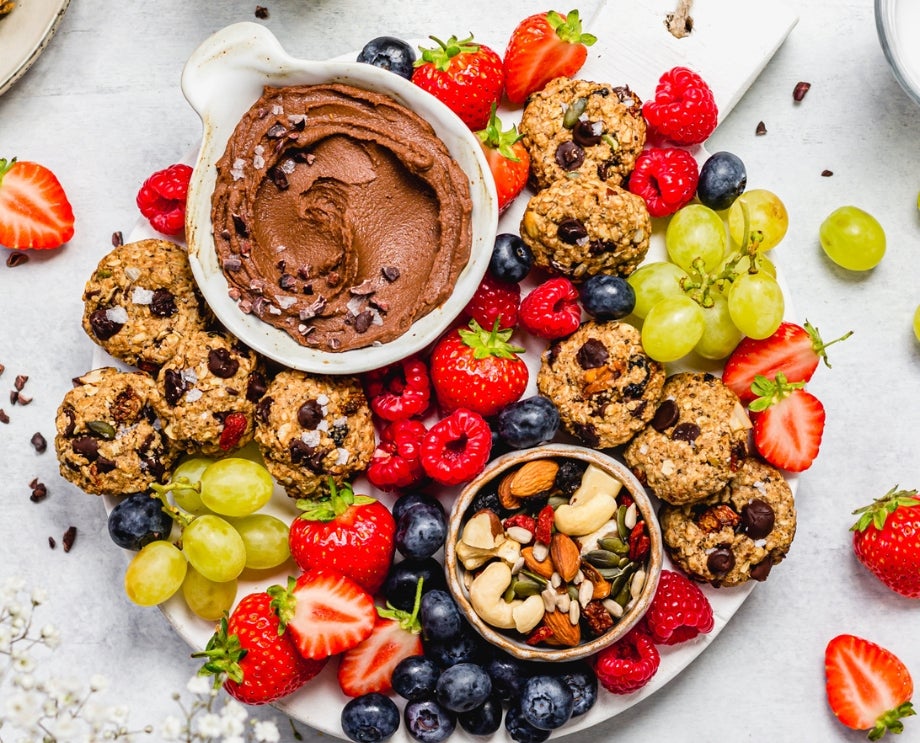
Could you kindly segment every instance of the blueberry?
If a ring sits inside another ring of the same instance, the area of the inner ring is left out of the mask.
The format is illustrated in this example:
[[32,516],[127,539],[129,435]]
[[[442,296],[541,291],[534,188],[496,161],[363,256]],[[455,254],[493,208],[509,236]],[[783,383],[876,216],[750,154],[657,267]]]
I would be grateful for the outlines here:
[[511,515],[513,511],[504,507],[501,503],[495,488],[482,488],[475,496],[472,500],[466,512],[467,518],[480,510],[487,509],[494,511],[502,520]]
[[406,703],[404,710],[404,720],[409,733],[413,738],[421,743],[438,743],[446,739],[453,733],[456,723],[455,714],[442,706],[432,699],[425,699]]
[[483,704],[471,710],[459,713],[457,717],[458,722],[462,728],[472,735],[479,736],[490,736],[501,727],[503,710],[501,701],[494,692]]
[[517,283],[527,276],[533,264],[534,258],[532,251],[519,236],[508,233],[501,233],[496,236],[489,265],[489,271],[494,278],[511,283]]
[[405,658],[397,664],[391,675],[391,683],[394,691],[407,700],[417,700],[433,696],[436,684],[441,672],[440,667],[431,659],[418,655],[413,655]]
[[521,713],[528,722],[535,727],[545,730],[551,730],[561,727],[571,718],[574,707],[574,693],[558,676],[542,674],[533,676],[527,680],[520,698]]
[[432,556],[443,546],[447,531],[446,519],[443,509],[435,505],[424,503],[419,503],[413,507],[406,509],[398,519],[394,540],[396,548],[404,557],[420,559]]
[[407,79],[411,79],[413,73],[416,54],[413,48],[403,40],[388,36],[379,36],[366,43],[357,57],[357,61],[373,65],[392,72]]
[[463,662],[454,665],[443,671],[438,680],[435,692],[436,699],[444,707],[454,712],[463,712],[471,710],[483,704],[492,692],[491,679],[482,667],[473,663]]
[[557,434],[560,424],[560,416],[557,407],[549,398],[540,395],[536,395],[518,401],[507,406],[499,413],[497,423],[499,436],[512,447],[518,449],[529,448],[550,440]]
[[434,640],[445,640],[459,635],[465,626],[465,622],[452,596],[446,591],[438,589],[427,592],[422,598],[419,614],[419,620],[425,637]]
[[417,505],[422,504],[427,504],[437,506],[444,514],[444,507],[438,499],[430,494],[419,491],[410,491],[399,496],[395,502],[391,510],[394,520],[398,522],[404,512]]
[[624,318],[632,312],[635,306],[636,298],[633,287],[623,277],[612,275],[599,274],[590,277],[579,286],[579,294],[582,305],[586,312],[598,320],[612,320]]
[[510,702],[518,700],[528,676],[527,666],[521,661],[504,653],[495,653],[484,666],[492,681],[493,692],[504,702]]
[[171,530],[172,518],[162,509],[162,502],[157,498],[142,492],[129,495],[112,509],[108,518],[108,530],[111,538],[120,547],[130,550],[139,550],[148,543],[167,538]]
[[353,698],[343,708],[341,714],[341,724],[343,731],[348,738],[359,743],[375,743],[386,740],[396,732],[400,724],[399,711],[395,703],[387,696],[374,692]]
[[740,158],[732,153],[724,151],[720,151],[713,154],[705,161],[700,171],[697,189],[697,196],[700,202],[711,209],[718,211],[729,208],[738,196],[745,191],[747,179],[745,165]]
[[508,733],[511,738],[518,743],[541,743],[550,737],[551,731],[538,728],[534,726],[524,717],[520,705],[516,703],[510,706],[505,716],[505,726]]
[[558,675],[564,683],[572,690],[574,697],[574,703],[572,717],[576,717],[584,714],[591,709],[597,700],[598,692],[598,679],[593,669],[587,662],[573,662],[570,667],[563,667]]
[[423,593],[438,588],[445,589],[446,585],[443,566],[433,557],[422,559],[408,558],[393,564],[384,583],[383,592],[386,600],[396,608],[406,611],[411,611],[414,605],[419,577],[423,579]]
[[487,655],[483,639],[466,623],[458,635],[442,640],[423,640],[424,654],[441,667],[445,669],[457,664],[466,662],[477,663],[483,660]]

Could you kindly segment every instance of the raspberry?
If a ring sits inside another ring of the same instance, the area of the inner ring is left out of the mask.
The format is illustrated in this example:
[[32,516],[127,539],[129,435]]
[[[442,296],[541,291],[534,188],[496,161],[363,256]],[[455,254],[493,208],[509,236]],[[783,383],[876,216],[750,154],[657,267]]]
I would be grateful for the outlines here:
[[420,460],[423,439],[428,430],[419,420],[403,419],[394,421],[384,428],[380,434],[380,440],[365,474],[372,485],[384,491],[389,491],[408,488],[419,484],[426,476]]
[[701,143],[715,130],[718,122],[718,110],[711,89],[699,75],[686,67],[675,67],[662,75],[656,88],[654,99],[645,102],[642,112],[652,132],[681,145],[693,145]]
[[713,629],[714,621],[712,607],[700,588],[683,574],[668,570],[662,570],[656,593],[644,618],[644,622],[653,640],[657,643],[671,645],[680,643],[709,632]]
[[615,643],[600,651],[595,658],[595,670],[598,680],[605,689],[615,694],[629,694],[645,686],[656,673],[660,665],[660,654],[651,637],[637,628],[633,629]]
[[172,165],[149,176],[142,185],[136,197],[136,203],[142,215],[149,220],[152,227],[160,233],[172,236],[180,235],[184,230],[187,192],[193,168],[181,163]]
[[634,169],[629,178],[628,189],[645,200],[650,215],[654,217],[664,217],[672,214],[690,202],[695,195],[699,174],[697,162],[688,151],[677,148],[663,148],[649,147],[638,156]]
[[370,372],[364,375],[364,387],[372,411],[383,420],[394,421],[420,415],[429,407],[431,388],[427,367],[418,357],[410,357]]
[[488,460],[491,449],[492,437],[491,431],[483,416],[464,408],[460,408],[433,425],[423,439],[421,461],[426,474],[439,484],[450,486],[468,482],[483,470]]
[[575,286],[567,277],[557,277],[546,281],[532,290],[522,301],[519,316],[521,325],[532,334],[550,340],[569,335],[579,328],[581,320],[581,309],[578,303],[578,292]]
[[472,318],[483,328],[494,328],[496,319],[501,318],[497,329],[508,329],[517,326],[521,292],[519,284],[497,280],[487,273],[464,310],[465,314]]

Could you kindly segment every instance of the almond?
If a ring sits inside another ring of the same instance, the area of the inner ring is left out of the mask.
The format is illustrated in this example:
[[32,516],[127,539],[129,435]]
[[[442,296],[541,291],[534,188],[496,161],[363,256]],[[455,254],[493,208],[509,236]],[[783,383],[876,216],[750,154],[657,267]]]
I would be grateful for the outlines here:
[[520,508],[522,504],[521,499],[513,495],[510,490],[511,481],[512,475],[508,475],[503,478],[499,485],[497,492],[499,500],[503,507],[509,510],[516,510]]
[[553,563],[548,557],[541,561],[536,559],[532,546],[526,546],[521,552],[526,568],[532,572],[548,580],[552,575],[554,571]]
[[553,640],[560,645],[570,647],[577,646],[581,640],[581,633],[579,624],[572,624],[570,620],[568,612],[553,611],[544,613],[543,622],[553,631]]
[[592,600],[602,600],[609,596],[611,589],[611,585],[609,581],[603,577],[597,569],[586,561],[582,561],[581,568],[586,580],[590,581],[593,585]]
[[559,466],[554,460],[539,459],[527,462],[510,475],[509,490],[511,495],[520,498],[532,497],[550,490],[554,485]]
[[575,577],[581,567],[580,550],[573,540],[565,534],[558,532],[553,535],[550,547],[550,558],[555,570],[566,583],[571,582]]

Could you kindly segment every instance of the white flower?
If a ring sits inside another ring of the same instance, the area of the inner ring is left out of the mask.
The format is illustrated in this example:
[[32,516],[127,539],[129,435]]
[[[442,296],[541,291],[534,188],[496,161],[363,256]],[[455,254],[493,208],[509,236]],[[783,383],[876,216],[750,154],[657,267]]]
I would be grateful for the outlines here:
[[56,626],[50,624],[46,624],[40,629],[40,634],[43,641],[48,648],[53,649],[57,647],[60,643],[60,634]]
[[162,722],[159,729],[162,739],[166,741],[178,741],[183,733],[183,721],[174,716],[167,716]]
[[15,651],[12,656],[12,662],[15,669],[20,673],[26,674],[32,672],[35,668],[35,662],[25,651]]
[[248,713],[246,709],[241,703],[232,698],[227,700],[220,712],[221,716],[226,719],[230,719],[240,721],[244,721],[248,718]]
[[31,603],[35,606],[45,603],[47,599],[47,593],[44,589],[40,588],[33,588],[31,595]]
[[7,613],[12,617],[20,617],[24,612],[24,606],[17,600],[15,595],[11,596],[6,606]]
[[224,743],[246,743],[245,738],[241,736],[227,736],[222,739]]
[[90,678],[89,684],[90,684],[90,692],[98,692],[106,690],[110,684],[108,680],[103,674],[93,674]]
[[3,704],[4,715],[3,719],[13,723],[27,731],[31,731],[38,720],[43,714],[41,697],[37,693],[20,691],[7,697]]
[[[45,726],[55,739],[61,741],[72,741],[76,743],[79,733],[83,732],[83,727],[78,720],[70,715],[61,715],[46,722]],[[81,738],[85,739],[85,735]]]
[[4,582],[2,592],[4,600],[16,598],[14,597],[25,588],[26,583],[24,579],[20,577],[10,576]]
[[13,679],[13,684],[26,691],[33,690],[36,686],[35,677],[29,673],[17,674]]
[[0,653],[9,653],[11,648],[12,640],[12,632],[10,627],[5,624],[0,624]]
[[209,678],[204,676],[196,675],[189,679],[186,687],[189,692],[196,695],[208,695],[211,690],[212,684]]
[[280,740],[280,733],[276,724],[272,721],[255,721],[253,725],[253,733],[255,740],[261,743],[278,743]]
[[125,705],[116,705],[109,707],[109,719],[114,723],[119,724],[123,724],[127,722],[130,712],[130,711]]
[[233,717],[227,717],[221,716],[221,734],[227,739],[234,737],[241,737],[245,731],[245,725],[244,721]]
[[198,735],[204,738],[210,738],[222,735],[222,722],[219,715],[212,713],[206,713],[196,720],[195,731]]

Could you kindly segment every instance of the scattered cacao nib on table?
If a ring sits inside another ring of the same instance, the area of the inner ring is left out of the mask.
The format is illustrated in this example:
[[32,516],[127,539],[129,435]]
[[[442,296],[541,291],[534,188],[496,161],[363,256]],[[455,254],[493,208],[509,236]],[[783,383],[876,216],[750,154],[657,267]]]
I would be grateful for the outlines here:
[[821,176],[824,177],[829,177],[833,175],[833,171],[829,170],[830,169],[826,169],[821,172]]
[[29,483],[31,490],[30,500],[35,503],[41,502],[48,496],[47,486],[36,478]]
[[44,436],[40,432],[36,432],[31,438],[31,443],[38,454],[44,453],[47,449],[47,442]]
[[795,102],[801,102],[810,88],[811,84],[807,82],[801,81],[795,85],[793,93],[793,98]]
[[754,133],[758,136],[766,135],[767,131],[766,127],[763,121],[759,121],[757,125]]
[[9,415],[1,408],[0,409],[0,423],[8,424],[10,421]]
[[77,528],[74,526],[70,526],[64,533],[62,540],[63,548],[65,552],[69,552],[72,548],[75,542],[77,534]]
[[123,233],[120,231],[113,232],[111,240],[113,247],[118,247],[124,244]]
[[24,252],[20,251],[16,251],[9,254],[6,261],[7,267],[14,268],[28,262],[29,256]]
[[257,5],[255,9],[255,17],[259,19],[267,19],[269,16],[269,12],[267,7],[259,5]]

